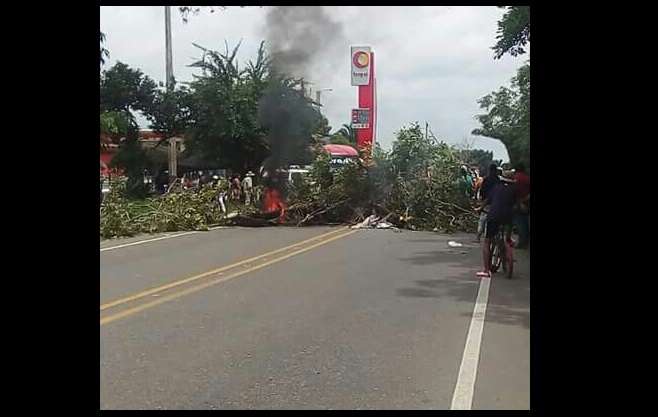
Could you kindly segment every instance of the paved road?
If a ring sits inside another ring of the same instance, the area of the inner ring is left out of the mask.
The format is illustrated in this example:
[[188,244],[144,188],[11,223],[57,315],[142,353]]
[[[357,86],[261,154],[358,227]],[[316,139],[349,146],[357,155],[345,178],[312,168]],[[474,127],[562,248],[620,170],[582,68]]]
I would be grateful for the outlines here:
[[[446,236],[433,233],[381,230],[362,230],[352,233],[341,228],[279,228],[229,228],[152,240],[148,237],[101,242],[100,404],[102,409],[449,409],[458,379],[480,282],[475,276],[480,260],[479,248],[466,235]],[[491,281],[472,398],[472,409],[529,409],[529,267],[526,252],[518,252],[517,278],[511,281],[495,277]],[[465,243],[463,248],[449,248],[448,239]]]

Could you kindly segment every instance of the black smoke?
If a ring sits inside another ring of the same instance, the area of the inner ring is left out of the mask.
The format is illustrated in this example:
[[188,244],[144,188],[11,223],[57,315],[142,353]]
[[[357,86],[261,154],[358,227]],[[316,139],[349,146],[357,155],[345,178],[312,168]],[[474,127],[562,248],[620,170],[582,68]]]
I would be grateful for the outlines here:
[[298,87],[299,83],[275,75],[270,81],[269,85],[259,103],[258,115],[261,126],[268,130],[267,139],[270,150],[270,156],[264,161],[264,168],[269,173],[273,173],[276,169],[285,167],[291,164],[299,164],[307,157],[306,153],[312,143],[312,133],[320,121],[320,112],[314,108]]
[[313,67],[317,67],[320,61],[325,61],[330,68],[330,56],[334,51],[334,46],[342,45],[344,38],[342,23],[333,20],[324,7],[320,6],[277,6],[275,7],[268,7],[265,22],[265,31],[270,54],[275,69],[279,72],[299,77],[312,78],[321,74],[312,74]]
[[271,74],[268,87],[259,102],[259,123],[268,130],[267,140],[270,150],[270,156],[264,163],[264,169],[272,179],[276,170],[290,165],[310,162],[310,148],[313,143],[312,135],[322,119],[320,113],[306,93],[310,78],[322,76],[320,72],[313,74],[313,68],[319,67],[333,50],[329,46],[339,44],[344,38],[342,25],[332,20],[324,8],[320,6],[278,6],[267,8],[265,25],[266,43],[268,50]]

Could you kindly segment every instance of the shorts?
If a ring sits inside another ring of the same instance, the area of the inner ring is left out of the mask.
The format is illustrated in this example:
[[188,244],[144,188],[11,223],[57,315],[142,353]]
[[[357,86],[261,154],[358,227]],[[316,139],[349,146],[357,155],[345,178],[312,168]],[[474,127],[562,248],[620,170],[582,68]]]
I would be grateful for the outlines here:
[[482,235],[484,232],[488,213],[484,211],[482,211],[479,218],[477,231],[478,235]]
[[487,219],[486,224],[486,231],[485,238],[490,239],[494,239],[501,229],[502,228],[511,234],[511,221],[506,221],[504,222],[499,220],[493,219]]

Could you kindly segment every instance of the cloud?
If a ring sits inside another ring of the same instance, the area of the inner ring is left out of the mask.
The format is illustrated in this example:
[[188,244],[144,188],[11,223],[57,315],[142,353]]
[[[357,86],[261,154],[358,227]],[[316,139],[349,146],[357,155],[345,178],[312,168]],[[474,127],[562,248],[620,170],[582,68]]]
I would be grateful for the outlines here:
[[[428,122],[435,134],[451,143],[460,143],[466,138],[473,138],[474,146],[495,151],[495,158],[508,159],[504,147],[496,140],[474,137],[469,133],[478,126],[474,116],[480,112],[476,99],[507,84],[517,69],[529,58],[529,54],[516,58],[507,56],[494,61],[491,46],[495,43],[496,25],[504,11],[495,7],[457,7],[327,6],[325,11],[333,19],[342,24],[343,38],[327,40],[309,70],[313,89],[332,88],[332,92],[322,92],[323,111],[334,130],[349,122],[350,112],[357,102],[357,88],[350,85],[350,45],[371,45],[375,53],[375,63],[378,82],[378,139],[385,148],[390,147],[396,131],[413,121]],[[259,43],[266,38],[264,27],[267,8],[253,7],[233,7],[212,13],[205,9],[190,18],[187,24],[183,23],[176,8],[172,6],[172,31],[175,78],[180,81],[190,81],[196,70],[187,66],[200,57],[200,51],[193,46],[193,42],[208,48],[224,50],[226,40],[231,48],[243,40],[238,56],[239,63],[255,58]],[[107,47],[111,54],[108,66],[119,60],[139,69],[158,81],[164,80],[164,7],[105,7],[101,9],[101,28],[107,35]],[[146,126],[144,118],[138,119]],[[332,37],[331,32],[322,35]]]

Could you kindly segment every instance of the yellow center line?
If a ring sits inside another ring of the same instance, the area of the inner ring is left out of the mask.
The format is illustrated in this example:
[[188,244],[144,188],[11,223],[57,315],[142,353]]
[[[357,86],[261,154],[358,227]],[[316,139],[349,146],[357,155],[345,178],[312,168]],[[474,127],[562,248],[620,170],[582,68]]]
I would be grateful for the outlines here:
[[214,280],[171,294],[158,299],[120,312],[100,319],[100,325],[106,324],[125,317],[129,316],[147,309],[188,294],[194,293],[209,287],[232,279],[248,273],[282,261],[296,255],[326,244],[330,242],[347,236],[357,232],[357,230],[352,230],[345,233],[341,234],[279,257],[258,265],[235,273],[225,277]]
[[172,282],[168,284],[153,288],[101,305],[99,310],[102,311],[129,302],[157,293],[197,280],[258,260],[278,253],[287,250],[299,247],[299,246],[331,235],[341,231],[347,230],[347,228],[339,228],[339,229],[310,238],[287,246],[276,250],[272,251],[225,266],[190,277]]

